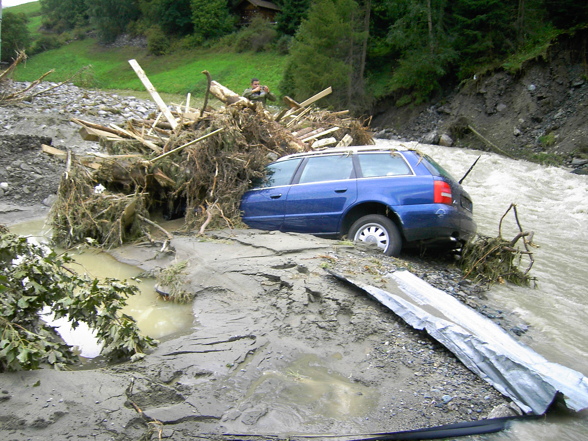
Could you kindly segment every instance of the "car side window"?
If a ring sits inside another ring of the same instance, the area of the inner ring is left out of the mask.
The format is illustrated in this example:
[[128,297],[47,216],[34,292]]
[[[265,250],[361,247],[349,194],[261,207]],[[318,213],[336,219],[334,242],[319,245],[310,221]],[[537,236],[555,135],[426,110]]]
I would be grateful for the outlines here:
[[405,175],[413,174],[410,168],[402,156],[398,154],[382,153],[371,153],[367,154],[362,154],[358,155],[360,165],[362,172],[362,176],[367,178],[372,177],[379,177]]
[[353,161],[351,155],[329,155],[309,158],[300,177],[299,183],[308,183],[326,181],[344,180],[352,178],[353,168]]
[[254,182],[254,188],[265,188],[278,186],[289,185],[298,166],[303,159],[300,158],[290,160],[273,163],[266,167],[266,174],[264,178],[261,182]]

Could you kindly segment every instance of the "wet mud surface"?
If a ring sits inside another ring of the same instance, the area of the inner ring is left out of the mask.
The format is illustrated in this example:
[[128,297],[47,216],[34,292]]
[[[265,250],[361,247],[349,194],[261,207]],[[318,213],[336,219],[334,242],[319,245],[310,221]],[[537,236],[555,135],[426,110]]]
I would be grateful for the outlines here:
[[510,414],[507,399],[464,367],[453,355],[423,333],[408,328],[401,320],[361,291],[335,279],[327,269],[377,284],[382,275],[405,265],[403,261],[384,257],[346,245],[302,235],[235,230],[212,233],[207,240],[179,236],[171,242],[176,253],[160,254],[158,248],[126,246],[112,252],[117,259],[149,271],[177,262],[188,262],[185,272],[186,287],[195,294],[193,327],[180,335],[168,337],[154,352],[139,362],[71,372],[40,371],[4,374],[1,378],[0,427],[6,439],[54,439],[66,435],[82,438],[127,440],[156,439],[160,435],[176,440],[201,439],[236,439],[226,434],[262,435],[296,439],[295,434],[352,434],[399,431],[488,418],[497,409]]

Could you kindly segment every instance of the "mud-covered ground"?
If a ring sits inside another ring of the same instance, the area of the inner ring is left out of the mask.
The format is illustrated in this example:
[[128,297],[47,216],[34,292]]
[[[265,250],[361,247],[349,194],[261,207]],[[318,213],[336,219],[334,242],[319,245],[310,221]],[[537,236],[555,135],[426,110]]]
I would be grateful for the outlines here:
[[137,265],[148,271],[177,262],[189,262],[185,271],[188,290],[196,294],[193,306],[195,324],[182,335],[171,336],[141,362],[73,372],[37,371],[1,375],[0,427],[5,439],[48,439],[80,438],[131,440],[157,438],[158,431],[174,440],[236,438],[223,434],[275,435],[284,440],[290,434],[354,434],[399,431],[481,419],[513,412],[505,398],[471,372],[426,334],[410,329],[392,313],[360,291],[332,277],[327,270],[376,283],[387,272],[396,270],[405,262],[311,236],[245,230],[215,232],[206,240],[179,236],[172,241],[174,255],[160,255],[158,247],[148,248],[125,246],[112,252],[120,261]]
[[[405,268],[482,312],[515,333],[525,328],[515,317],[487,304],[483,289],[462,281],[459,272],[447,261],[431,261],[407,254],[403,260],[385,257],[372,251],[304,235],[241,230],[212,232],[204,239],[177,233],[171,244],[175,252],[162,254],[159,247],[125,246],[112,252],[118,260],[142,267],[147,273],[177,262],[188,262],[184,275],[188,291],[194,292],[194,326],[181,334],[167,337],[154,352],[139,362],[122,364],[68,372],[46,370],[0,374],[0,432],[4,440],[48,440],[67,439],[128,440],[168,438],[176,440],[201,439],[245,439],[250,436],[229,436],[225,434],[257,434],[287,439],[289,433],[355,434],[407,430],[514,413],[507,400],[468,370],[447,351],[423,333],[414,331],[383,306],[330,275],[327,269],[377,285],[385,273]],[[106,102],[98,116],[95,105],[80,106],[82,116],[101,123],[121,118],[121,110],[111,111],[110,96],[69,88],[53,100],[0,107],[0,188],[0,225],[46,215],[64,166],[63,161],[40,152],[40,143],[80,151],[101,148],[94,143],[82,142],[69,119],[75,96],[96,96]]]

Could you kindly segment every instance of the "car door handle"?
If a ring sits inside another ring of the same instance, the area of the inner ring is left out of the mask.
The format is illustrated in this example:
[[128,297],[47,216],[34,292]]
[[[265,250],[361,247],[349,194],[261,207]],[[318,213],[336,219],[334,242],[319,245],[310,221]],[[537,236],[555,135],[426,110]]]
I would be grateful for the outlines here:
[[344,189],[337,189],[336,188],[335,193],[345,193],[347,190],[347,188],[342,188]]
[[282,194],[274,194],[269,196],[271,197],[269,198],[274,199],[278,199],[282,197]]

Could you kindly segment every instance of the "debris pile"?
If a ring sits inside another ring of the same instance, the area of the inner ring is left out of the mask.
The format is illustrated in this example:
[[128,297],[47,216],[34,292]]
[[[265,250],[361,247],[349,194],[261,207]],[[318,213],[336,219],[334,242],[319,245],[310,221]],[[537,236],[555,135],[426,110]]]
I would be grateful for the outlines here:
[[[495,237],[480,236],[474,241],[465,245],[462,251],[461,266],[466,278],[470,278],[477,282],[486,284],[510,282],[519,285],[528,286],[533,279],[529,274],[534,262],[533,254],[530,248],[536,246],[533,242],[533,232],[525,232],[521,226],[515,204],[511,204],[502,217],[499,224],[499,235]],[[512,240],[508,241],[502,237],[502,226],[505,216],[512,210],[519,231]],[[527,269],[521,269],[524,257],[528,262]],[[516,247],[520,240],[523,244],[524,250]]]
[[[57,201],[52,208],[50,218],[56,243],[68,247],[87,240],[107,247],[118,246],[126,242],[146,237],[153,242],[149,232],[154,226],[163,232],[169,240],[173,236],[149,219],[160,212],[166,220],[185,216],[185,228],[202,234],[207,227],[234,227],[240,224],[240,198],[254,180],[263,178],[266,164],[284,155],[314,149],[355,144],[373,144],[371,136],[363,123],[343,112],[328,112],[311,106],[315,101],[330,93],[330,88],[301,103],[287,98],[288,107],[273,115],[261,105],[243,98],[211,79],[207,71],[209,86],[202,109],[191,108],[189,94],[184,104],[168,107],[161,99],[143,72],[133,59],[129,61],[158,105],[160,112],[148,119],[129,119],[123,127],[113,124],[104,126],[79,119],[71,120],[81,126],[80,134],[84,139],[99,141],[106,152],[73,157],[70,153],[43,145],[45,152],[67,158],[67,168],[62,178]],[[224,104],[219,110],[208,106],[209,92]]]

